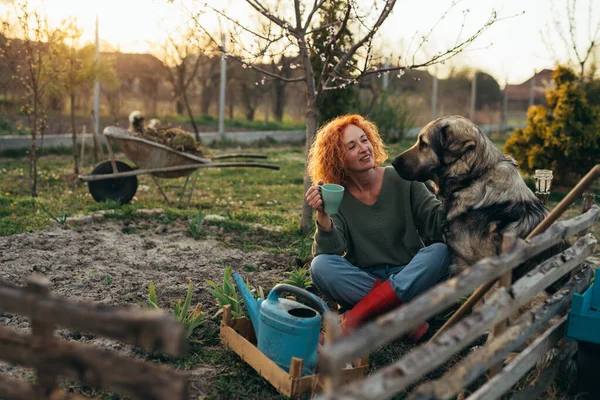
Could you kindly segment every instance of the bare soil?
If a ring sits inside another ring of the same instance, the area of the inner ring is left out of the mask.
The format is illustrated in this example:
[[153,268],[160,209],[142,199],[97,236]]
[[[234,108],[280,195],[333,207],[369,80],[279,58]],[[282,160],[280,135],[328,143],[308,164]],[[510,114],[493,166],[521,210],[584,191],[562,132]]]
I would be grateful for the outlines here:
[[[92,223],[78,228],[51,227],[46,230],[0,238],[0,279],[24,286],[25,277],[38,272],[51,280],[53,293],[72,300],[116,306],[130,305],[147,299],[149,281],[154,283],[161,308],[170,308],[170,302],[185,297],[189,277],[194,283],[195,292],[192,304],[201,303],[210,317],[217,311],[214,298],[208,291],[207,279],[221,284],[226,266],[231,266],[249,280],[253,286],[262,286],[266,291],[284,278],[284,272],[295,266],[295,257],[285,254],[275,254],[262,251],[247,252],[224,245],[223,236],[228,235],[215,226],[207,227],[215,233],[202,240],[195,240],[186,234],[187,227],[181,222],[169,227],[162,233],[149,221],[124,222],[124,221]],[[106,339],[58,327],[56,337],[95,345],[117,352],[132,355],[140,354],[129,346]],[[199,365],[189,372],[191,394],[202,395],[203,387],[219,372],[207,365]],[[25,317],[0,312],[0,324],[22,332],[29,331],[29,323]],[[0,374],[23,377],[31,377],[31,371],[0,362]]]

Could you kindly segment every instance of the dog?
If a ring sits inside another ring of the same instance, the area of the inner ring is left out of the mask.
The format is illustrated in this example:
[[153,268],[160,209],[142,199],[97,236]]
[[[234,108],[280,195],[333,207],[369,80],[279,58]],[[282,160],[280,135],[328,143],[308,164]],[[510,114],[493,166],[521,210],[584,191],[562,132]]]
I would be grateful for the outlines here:
[[[393,159],[392,165],[403,179],[425,182],[431,179],[437,187],[437,194],[447,218],[442,226],[446,243],[451,251],[453,264],[453,273],[459,273],[483,258],[500,254],[504,234],[511,233],[523,239],[546,217],[548,211],[523,180],[512,157],[506,155],[469,119],[456,115],[440,117],[426,125],[418,134],[416,144]],[[513,270],[513,281],[522,276],[536,264],[528,263]]]

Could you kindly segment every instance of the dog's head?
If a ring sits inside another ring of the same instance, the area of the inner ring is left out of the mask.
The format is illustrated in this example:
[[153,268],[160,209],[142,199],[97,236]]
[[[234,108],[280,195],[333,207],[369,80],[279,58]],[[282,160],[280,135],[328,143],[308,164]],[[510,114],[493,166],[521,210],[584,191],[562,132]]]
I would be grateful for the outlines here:
[[416,143],[409,149],[402,153],[393,160],[392,165],[401,177],[408,180],[416,180],[424,182],[431,179],[438,183],[440,177],[450,168],[456,168],[457,161],[462,159],[461,169],[471,164],[474,160],[466,160],[468,154],[474,151],[481,141],[482,134],[478,127],[469,120],[461,116],[455,115],[440,118],[431,122],[422,129],[418,135]]

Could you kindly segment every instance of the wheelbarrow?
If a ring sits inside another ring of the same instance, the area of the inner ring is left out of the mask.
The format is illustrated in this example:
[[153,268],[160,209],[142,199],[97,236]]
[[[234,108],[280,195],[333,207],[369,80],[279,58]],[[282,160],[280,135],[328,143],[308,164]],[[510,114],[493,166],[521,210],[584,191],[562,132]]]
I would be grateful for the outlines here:
[[[79,179],[88,183],[89,192],[96,201],[100,202],[110,200],[123,204],[130,202],[136,193],[138,186],[137,176],[147,174],[151,175],[159,191],[170,208],[171,204],[157,178],[164,178],[168,179],[186,177],[183,189],[178,202],[178,208],[182,205],[191,175],[194,171],[198,172],[202,168],[245,167],[252,167],[279,170],[279,165],[250,162],[212,162],[216,160],[221,160],[231,158],[244,158],[265,159],[267,155],[255,154],[227,154],[215,156],[210,159],[175,150],[167,146],[135,136],[130,135],[128,131],[118,127],[106,127],[103,133],[106,139],[109,156],[109,160],[104,161],[97,165],[90,175],[80,175]],[[133,163],[133,167],[124,162],[116,160],[112,148],[115,144]],[[187,205],[189,205],[196,182],[199,173],[195,173],[187,197]]]

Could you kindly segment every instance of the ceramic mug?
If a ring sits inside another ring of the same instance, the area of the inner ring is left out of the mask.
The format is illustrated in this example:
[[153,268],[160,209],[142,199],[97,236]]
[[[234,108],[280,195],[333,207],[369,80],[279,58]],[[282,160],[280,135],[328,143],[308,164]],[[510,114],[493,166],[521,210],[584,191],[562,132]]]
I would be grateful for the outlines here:
[[327,214],[335,214],[337,213],[344,194],[344,187],[340,185],[336,184],[322,184],[324,185],[319,185],[321,189],[321,195],[323,200],[324,206],[324,212]]

